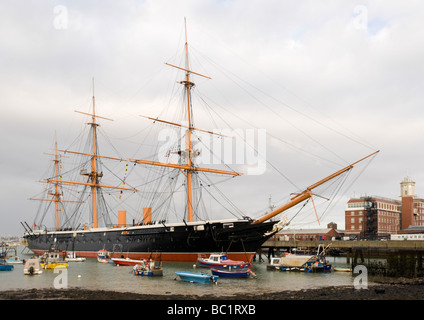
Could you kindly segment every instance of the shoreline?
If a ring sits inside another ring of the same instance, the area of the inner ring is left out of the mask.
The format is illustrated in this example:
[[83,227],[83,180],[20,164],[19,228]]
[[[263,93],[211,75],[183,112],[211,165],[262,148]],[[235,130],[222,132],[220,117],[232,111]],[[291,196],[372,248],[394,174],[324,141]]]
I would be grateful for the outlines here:
[[179,300],[196,301],[200,300],[233,301],[240,300],[246,301],[299,300],[424,300],[424,279],[410,279],[401,278],[389,281],[378,283],[371,285],[366,289],[355,289],[354,286],[333,286],[310,289],[294,290],[289,290],[257,294],[241,294],[221,296],[212,295],[156,294],[144,294],[128,292],[100,290],[95,290],[80,288],[56,289],[52,288],[38,289],[34,288],[28,289],[17,289],[0,291],[0,300]]

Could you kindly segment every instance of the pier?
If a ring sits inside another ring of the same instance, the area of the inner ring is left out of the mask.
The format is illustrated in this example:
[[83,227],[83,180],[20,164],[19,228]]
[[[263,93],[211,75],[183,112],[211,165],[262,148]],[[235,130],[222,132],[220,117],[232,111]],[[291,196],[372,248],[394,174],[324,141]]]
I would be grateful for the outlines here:
[[330,245],[330,248],[346,250],[351,250],[354,248],[372,249],[401,250],[424,250],[424,241],[398,240],[376,241],[367,241],[359,240],[361,241],[349,240],[345,241],[341,240],[329,241],[331,240],[291,240],[287,241],[269,240],[262,245],[262,248],[275,249],[300,248],[308,248],[312,249],[317,248],[319,244],[326,246]]
[[332,256],[332,251],[341,256],[346,256],[346,263],[351,264],[353,270],[356,265],[366,265],[370,274],[378,275],[401,276],[413,277],[424,276],[424,241],[412,241],[408,240],[400,241],[391,240],[385,241],[350,241],[337,240],[333,241],[317,240],[308,241],[304,240],[291,240],[287,241],[269,240],[262,245],[262,249],[259,253],[259,260],[262,260],[263,250],[267,252],[268,260],[281,250],[288,251],[293,248],[302,249],[306,251],[313,251],[320,245],[329,248],[328,255]]

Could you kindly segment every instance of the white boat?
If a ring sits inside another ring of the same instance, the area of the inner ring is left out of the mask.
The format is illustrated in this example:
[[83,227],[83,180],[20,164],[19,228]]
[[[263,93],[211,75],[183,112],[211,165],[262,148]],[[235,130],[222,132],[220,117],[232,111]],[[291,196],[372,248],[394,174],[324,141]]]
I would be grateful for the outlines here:
[[270,270],[285,268],[289,267],[290,269],[291,267],[298,268],[303,267],[309,261],[313,258],[314,258],[314,255],[299,255],[288,253],[287,253],[283,255],[284,256],[271,258],[271,263],[267,265],[267,269]]
[[213,268],[236,269],[246,269],[250,267],[252,265],[248,262],[244,261],[237,261],[229,259],[228,258],[226,254],[221,254],[216,253],[212,254],[207,258],[198,257],[197,263],[198,261],[199,266],[204,267]]
[[77,257],[75,252],[68,252],[65,257],[65,261],[70,262],[83,262],[87,259],[84,257]]
[[21,264],[25,263],[25,260],[24,260],[17,256],[13,256],[15,257],[10,257],[6,259],[7,264]]
[[334,271],[343,272],[352,272],[352,269],[351,268],[335,267],[333,269]]
[[24,268],[24,275],[33,275],[42,274],[43,270],[42,266],[41,265],[40,259],[36,258],[32,258],[26,260]]

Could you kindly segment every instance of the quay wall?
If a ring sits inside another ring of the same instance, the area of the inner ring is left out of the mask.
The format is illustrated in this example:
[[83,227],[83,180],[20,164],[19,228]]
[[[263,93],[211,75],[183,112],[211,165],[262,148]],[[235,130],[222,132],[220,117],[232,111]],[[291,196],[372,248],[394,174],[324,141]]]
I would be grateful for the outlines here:
[[317,248],[320,243],[325,246],[330,245],[330,248],[345,249],[354,249],[358,248],[371,249],[384,249],[391,250],[395,249],[402,250],[424,250],[424,241],[399,240],[399,241],[394,240],[380,241],[362,241],[350,240],[346,241],[340,240],[331,241],[325,240],[293,240],[287,241],[271,240],[267,240],[262,246],[262,248],[274,249],[283,248],[303,247],[308,248]]

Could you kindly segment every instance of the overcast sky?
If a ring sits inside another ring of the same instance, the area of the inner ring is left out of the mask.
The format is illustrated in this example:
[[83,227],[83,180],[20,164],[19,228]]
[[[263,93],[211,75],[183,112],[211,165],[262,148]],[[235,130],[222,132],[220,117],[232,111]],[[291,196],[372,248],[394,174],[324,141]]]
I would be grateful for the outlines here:
[[[92,81],[95,77],[96,103],[98,113],[115,121],[101,125],[119,150],[121,141],[130,140],[150,122],[138,115],[171,117],[165,106],[174,104],[169,99],[175,80],[182,80],[183,74],[167,66],[164,62],[183,66],[184,16],[187,18],[192,69],[213,79],[193,78],[202,98],[227,120],[235,122],[232,128],[267,130],[266,146],[267,170],[263,175],[246,175],[231,183],[227,196],[248,215],[267,208],[269,195],[277,202],[350,163],[377,150],[382,150],[373,160],[362,165],[351,176],[333,208],[322,216],[321,226],[333,221],[343,230],[345,205],[348,198],[374,194],[394,199],[400,195],[399,183],[408,174],[416,183],[416,194],[424,197],[424,107],[423,103],[424,5],[419,1],[306,1],[238,0],[173,1],[167,0],[126,1],[38,1],[2,0],[0,14],[0,96],[1,186],[0,235],[21,235],[24,231],[19,222],[26,221],[31,224],[38,204],[28,200],[44,187],[36,181],[43,178],[50,158],[44,154],[52,151],[55,131],[63,149],[72,143],[87,120],[73,111],[90,112]],[[207,130],[224,129],[223,122],[212,122],[206,114],[195,110],[196,125]],[[298,227],[318,228],[313,211],[309,211],[310,219],[299,220]],[[128,157],[136,157],[136,151],[130,151]]]

